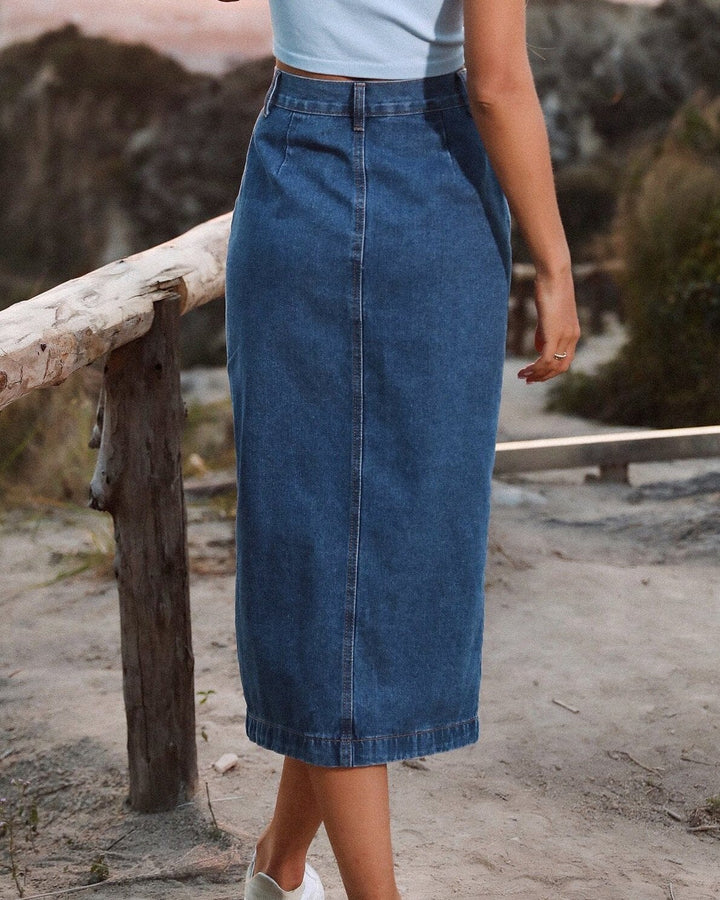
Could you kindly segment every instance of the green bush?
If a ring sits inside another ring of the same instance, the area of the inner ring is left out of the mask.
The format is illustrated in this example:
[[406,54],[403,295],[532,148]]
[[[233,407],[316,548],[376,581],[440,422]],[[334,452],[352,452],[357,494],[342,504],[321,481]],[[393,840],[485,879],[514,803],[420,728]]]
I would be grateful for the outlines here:
[[616,358],[592,375],[573,373],[551,390],[548,408],[619,424],[676,427],[720,423],[720,101],[684,108],[661,146],[644,158],[628,180],[616,227],[619,252],[626,266],[623,293],[628,339]]

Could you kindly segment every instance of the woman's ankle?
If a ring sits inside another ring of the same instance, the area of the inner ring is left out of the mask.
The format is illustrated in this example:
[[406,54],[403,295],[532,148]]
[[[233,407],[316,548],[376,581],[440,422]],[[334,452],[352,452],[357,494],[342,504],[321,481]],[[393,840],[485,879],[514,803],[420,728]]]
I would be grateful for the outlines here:
[[257,842],[254,873],[262,872],[270,877],[285,891],[293,891],[302,884],[305,872],[306,850],[300,849],[290,853],[286,847],[283,852],[279,852],[274,840],[269,827],[261,836]]

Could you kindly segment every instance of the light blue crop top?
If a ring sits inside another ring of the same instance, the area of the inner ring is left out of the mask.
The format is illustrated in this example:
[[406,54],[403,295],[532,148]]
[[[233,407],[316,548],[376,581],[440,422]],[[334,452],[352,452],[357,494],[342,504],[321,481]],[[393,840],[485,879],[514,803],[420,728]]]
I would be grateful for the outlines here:
[[274,36],[273,51],[279,60],[291,66],[313,72],[361,78],[410,79],[450,73],[464,65],[463,0],[269,0]]

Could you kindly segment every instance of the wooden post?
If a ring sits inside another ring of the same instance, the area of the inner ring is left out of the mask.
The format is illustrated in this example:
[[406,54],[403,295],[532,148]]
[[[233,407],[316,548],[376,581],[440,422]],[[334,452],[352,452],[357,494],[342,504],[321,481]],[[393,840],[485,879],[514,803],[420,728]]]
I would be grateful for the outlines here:
[[534,290],[534,272],[529,278],[527,272],[528,266],[523,267],[516,265],[513,269],[513,275],[511,301],[508,318],[508,330],[507,349],[510,354],[521,357],[525,355],[526,334],[528,327],[528,303],[532,299]]
[[180,391],[178,354],[179,298],[155,302],[153,326],[146,335],[113,351],[106,361],[100,451],[90,491],[92,508],[109,511],[114,518],[116,546],[116,572],[119,593],[124,693],[127,720],[131,808],[148,813],[169,809],[190,797],[197,787],[193,669],[186,534],[186,518],[182,481],[180,443],[184,414]]

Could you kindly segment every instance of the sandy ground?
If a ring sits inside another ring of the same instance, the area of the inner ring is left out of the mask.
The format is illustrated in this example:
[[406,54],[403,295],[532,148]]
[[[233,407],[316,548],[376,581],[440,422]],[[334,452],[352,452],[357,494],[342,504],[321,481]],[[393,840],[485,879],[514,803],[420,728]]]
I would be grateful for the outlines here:
[[[489,565],[481,740],[474,747],[390,767],[399,883],[406,900],[454,897],[538,900],[709,900],[720,896],[720,820],[701,810],[720,790],[720,669],[717,646],[720,629],[720,460],[631,467],[632,486],[585,483],[580,471],[530,475],[497,485]],[[27,868],[26,898],[88,884],[92,863],[102,856],[111,879],[70,896],[131,900],[182,898],[236,900],[252,842],[270,814],[280,759],[247,742],[233,643],[232,604],[232,519],[227,503],[204,501],[189,506],[197,692],[201,790],[196,801],[170,814],[140,817],[124,808],[126,779],[117,604],[114,583],[101,567],[111,545],[109,520],[101,513],[65,508],[7,512],[0,517],[0,735],[0,796],[16,823],[18,868]],[[587,432],[588,423],[541,414],[543,388],[515,384],[516,361],[509,363],[502,422],[503,437]],[[24,780],[39,810],[36,849],[25,843],[14,778]],[[344,897],[326,839],[321,834],[311,852],[332,900]],[[19,896],[8,873],[8,837],[0,838],[0,897]],[[238,753],[240,765],[222,777],[209,768],[225,751]],[[204,782],[222,833],[212,830]]]

